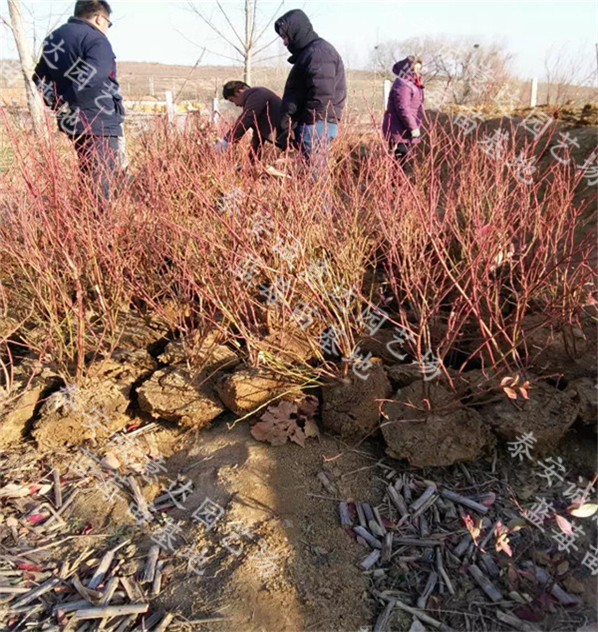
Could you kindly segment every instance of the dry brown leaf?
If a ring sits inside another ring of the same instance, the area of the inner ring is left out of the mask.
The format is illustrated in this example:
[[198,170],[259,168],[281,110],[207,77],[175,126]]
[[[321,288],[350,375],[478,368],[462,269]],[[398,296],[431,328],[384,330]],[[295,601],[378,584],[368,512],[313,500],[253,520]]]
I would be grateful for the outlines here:
[[307,395],[299,404],[298,410],[298,414],[303,417],[307,419],[312,419],[317,411],[319,404],[318,398],[312,395]]
[[565,534],[569,535],[573,535],[573,532],[571,523],[563,517],[555,513],[555,518],[558,526]]
[[508,537],[509,529],[499,521],[496,524],[494,531],[495,539],[495,550],[498,552],[503,551],[512,558],[512,550],[510,546]]
[[297,404],[293,401],[282,400],[275,405],[271,405],[264,413],[261,418],[263,420],[271,420],[275,422],[282,421],[290,419],[292,415],[297,413]]
[[288,427],[291,423],[281,421],[265,420],[257,423],[252,426],[250,431],[252,436],[259,441],[267,442],[275,446],[285,444],[289,437],[289,431]]
[[503,389],[505,393],[509,399],[517,399],[517,392],[512,389],[508,387],[503,387]]
[[298,426],[296,418],[297,412],[297,403],[285,400],[282,400],[275,405],[270,406],[262,416],[259,422],[253,425],[250,431],[253,437],[260,441],[267,442],[275,446],[285,444],[289,439],[294,442],[304,447],[305,435],[302,429]]
[[312,418],[318,408],[318,400],[313,396],[307,396],[299,403],[291,401],[282,400],[275,405],[270,406],[261,417],[259,421],[252,426],[250,431],[253,437],[260,441],[268,442],[272,445],[282,445],[290,440],[304,448],[306,438],[319,436],[319,431],[315,422]]
[[295,421],[294,427],[290,428],[289,439],[302,447],[305,447],[305,440],[306,436],[303,430],[297,426]]
[[318,427],[316,423],[313,419],[310,419],[305,422],[304,431],[306,438],[315,437],[319,437],[320,435]]

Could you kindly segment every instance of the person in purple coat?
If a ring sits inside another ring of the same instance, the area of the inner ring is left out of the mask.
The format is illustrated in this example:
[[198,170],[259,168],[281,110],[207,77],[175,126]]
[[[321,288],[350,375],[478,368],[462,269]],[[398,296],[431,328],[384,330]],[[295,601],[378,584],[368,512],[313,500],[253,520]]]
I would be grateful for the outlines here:
[[421,82],[421,72],[422,64],[421,59],[411,56],[397,62],[393,67],[393,73],[397,75],[390,92],[382,126],[384,136],[389,143],[390,148],[401,165],[404,163],[412,147],[420,141],[422,124],[424,117],[424,87]]

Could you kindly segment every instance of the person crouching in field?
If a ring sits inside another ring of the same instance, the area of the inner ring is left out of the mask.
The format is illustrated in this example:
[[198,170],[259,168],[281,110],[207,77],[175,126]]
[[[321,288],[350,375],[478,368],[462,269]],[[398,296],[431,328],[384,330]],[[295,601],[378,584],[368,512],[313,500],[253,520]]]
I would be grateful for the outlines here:
[[253,133],[250,154],[250,159],[252,163],[261,158],[265,142],[274,142],[275,133],[280,121],[282,99],[266,87],[252,87],[241,81],[229,81],[223,87],[223,98],[239,107],[244,109],[231,129],[215,146],[218,151],[225,149],[230,145],[238,142],[250,128]]
[[397,161],[403,166],[413,146],[420,141],[422,124],[424,117],[424,87],[421,82],[421,72],[422,64],[421,59],[411,56],[397,62],[393,67],[393,72],[397,77],[392,86],[383,120],[383,133]]
[[43,43],[42,55],[35,69],[33,79],[46,104],[56,112],[58,127],[73,141],[83,175],[91,178],[96,188],[96,196],[109,200],[110,179],[118,168],[119,140],[123,135],[124,108],[116,74],[115,55],[106,34],[112,24],[110,20],[111,8],[106,0],[78,0],[75,5],[74,16],[48,36]]

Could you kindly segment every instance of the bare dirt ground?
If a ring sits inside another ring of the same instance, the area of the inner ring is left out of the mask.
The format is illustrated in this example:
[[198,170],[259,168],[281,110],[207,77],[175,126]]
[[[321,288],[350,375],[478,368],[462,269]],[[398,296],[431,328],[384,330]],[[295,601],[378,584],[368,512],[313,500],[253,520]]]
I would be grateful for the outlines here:
[[[403,474],[448,485],[465,493],[495,491],[507,515],[544,487],[528,463],[514,461],[504,449],[472,465],[416,470],[385,456],[378,441],[370,439],[354,449],[328,435],[307,441],[305,449],[290,443],[276,448],[252,439],[247,421],[230,428],[225,420],[219,420],[209,429],[185,434],[176,428],[159,426],[139,437],[139,444],[155,458],[164,457],[164,479],[173,480],[182,475],[190,491],[177,508],[164,514],[180,527],[161,551],[162,588],[151,600],[151,612],[173,612],[180,630],[244,630],[250,632],[371,630],[385,604],[372,591],[397,588],[406,602],[410,597],[403,584],[410,581],[421,592],[427,563],[413,556],[413,546],[379,570],[364,570],[359,566],[370,548],[359,544],[339,523],[338,501],[357,500],[379,508],[382,515],[395,520],[384,494],[388,480]],[[40,537],[41,551],[16,553],[39,536],[30,520],[19,524],[14,542],[5,532],[1,544],[6,561],[34,564],[35,572],[22,571],[19,586],[32,586],[48,570],[91,554],[77,569],[81,577],[92,574],[105,551],[125,541],[131,541],[117,553],[118,562],[109,575],[141,580],[148,552],[163,531],[158,520],[140,528],[127,513],[128,497],[107,502],[99,479],[75,476],[67,470],[76,453],[39,455],[31,444],[2,455],[3,480],[22,478],[22,482],[34,482],[55,465],[61,473],[65,495],[78,483],[80,490],[62,517],[67,523],[56,537]],[[427,612],[459,629],[484,630],[512,629],[498,621],[494,612],[500,604],[491,604],[460,567],[449,571],[458,595],[437,595]],[[579,550],[565,556],[569,561],[561,582],[581,602],[567,608],[553,599],[546,602],[546,618],[534,630],[579,630],[586,621],[595,621],[595,579],[578,561],[593,539],[591,529]],[[588,431],[572,432],[557,454],[567,466],[567,481],[592,479],[596,463],[596,441]],[[502,581],[514,581],[511,569],[533,550],[537,558],[558,560],[558,553],[536,537],[514,541],[514,558],[499,554]],[[206,497],[224,510],[210,530],[195,517]],[[414,618],[397,608],[384,630],[410,630]],[[206,551],[200,564],[191,563],[184,550]],[[144,485],[148,500],[156,495],[161,485]],[[14,615],[5,612],[7,629],[16,629]],[[336,494],[322,485],[320,473],[325,472]],[[69,591],[62,591],[51,599],[67,600]],[[467,531],[461,529],[450,538],[460,540]],[[5,517],[12,513],[4,498]],[[23,507],[33,498],[19,499]]]
[[[174,509],[168,516],[187,525],[176,541],[178,549],[186,544],[208,545],[210,558],[202,576],[187,570],[184,558],[173,555],[165,558],[174,571],[155,604],[191,619],[226,617],[224,622],[202,625],[192,629],[254,630],[356,629],[370,618],[364,596],[368,580],[354,564],[362,549],[338,527],[337,501],[323,498],[326,494],[315,475],[322,469],[322,453],[337,454],[342,447],[332,437],[309,443],[305,450],[291,444],[275,448],[256,441],[249,435],[247,423],[239,423],[231,431],[223,421],[200,434],[183,435],[176,429],[161,429],[153,434],[152,445],[159,445],[171,479],[184,471],[194,490],[185,501],[185,509]],[[127,502],[107,503],[97,484],[87,484],[64,518],[78,529],[89,528],[89,533],[52,550],[48,559],[59,560],[74,556],[87,545],[96,546],[102,541],[94,538],[94,533],[133,538],[137,548],[135,556],[143,561],[152,542],[126,513]],[[206,497],[225,509],[225,514],[209,532],[191,517]],[[340,482],[343,497],[361,496],[369,484],[368,470],[353,474]],[[366,453],[350,453],[342,459],[343,467],[337,472],[354,470],[373,463]],[[265,545],[273,567],[268,571],[259,553]],[[230,539],[231,533],[244,529],[249,535]],[[29,451],[22,459],[36,459]]]

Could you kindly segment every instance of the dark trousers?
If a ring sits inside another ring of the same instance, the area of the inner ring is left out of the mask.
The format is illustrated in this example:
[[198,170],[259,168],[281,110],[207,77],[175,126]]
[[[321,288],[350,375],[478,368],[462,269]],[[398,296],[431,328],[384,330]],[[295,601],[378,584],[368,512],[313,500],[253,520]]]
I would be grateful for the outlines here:
[[406,162],[410,147],[404,143],[391,143],[391,151],[393,151],[395,159],[402,165]]
[[254,130],[252,139],[251,144],[251,148],[249,154],[249,158],[251,163],[255,163],[261,160],[263,152],[264,146],[264,140],[259,136],[258,132]]
[[85,134],[74,139],[74,146],[78,155],[80,167],[83,176],[91,179],[94,185],[95,193],[99,200],[107,202],[110,198],[110,184],[118,168],[118,136],[97,136]]

